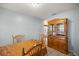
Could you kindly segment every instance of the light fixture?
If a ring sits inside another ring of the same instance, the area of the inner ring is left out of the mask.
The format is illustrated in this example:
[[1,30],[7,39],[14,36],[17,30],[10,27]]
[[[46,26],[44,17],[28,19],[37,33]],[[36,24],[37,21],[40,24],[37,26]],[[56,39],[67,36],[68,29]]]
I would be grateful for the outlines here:
[[37,9],[41,7],[42,4],[40,3],[28,3],[27,5],[31,8],[36,9],[37,7]]
[[32,6],[36,8],[39,7],[39,3],[32,3]]

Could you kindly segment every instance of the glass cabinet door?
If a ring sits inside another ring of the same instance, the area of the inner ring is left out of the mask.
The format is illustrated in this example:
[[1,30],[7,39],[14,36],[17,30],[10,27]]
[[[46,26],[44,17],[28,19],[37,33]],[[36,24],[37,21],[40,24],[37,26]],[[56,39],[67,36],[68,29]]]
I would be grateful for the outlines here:
[[54,30],[54,25],[49,25],[49,30],[52,31]]
[[49,27],[49,35],[53,34],[51,35],[53,35],[55,27],[54,29],[54,25],[49,25],[48,29]]
[[50,31],[52,31],[52,25],[50,25],[49,28]]
[[57,23],[57,33],[59,34],[63,34],[64,32],[64,24],[63,23],[59,23],[58,25]]

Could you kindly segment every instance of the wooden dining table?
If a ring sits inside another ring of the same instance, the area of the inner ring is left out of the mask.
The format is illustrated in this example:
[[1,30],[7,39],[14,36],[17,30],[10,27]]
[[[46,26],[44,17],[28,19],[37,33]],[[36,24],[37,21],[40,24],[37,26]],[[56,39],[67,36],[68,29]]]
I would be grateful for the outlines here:
[[0,48],[0,55],[3,56],[22,56],[23,52],[23,48],[24,48],[26,52],[31,48],[34,46],[35,46],[40,43],[41,42],[39,42],[35,40],[29,40],[25,41],[13,44],[7,46],[1,47]]

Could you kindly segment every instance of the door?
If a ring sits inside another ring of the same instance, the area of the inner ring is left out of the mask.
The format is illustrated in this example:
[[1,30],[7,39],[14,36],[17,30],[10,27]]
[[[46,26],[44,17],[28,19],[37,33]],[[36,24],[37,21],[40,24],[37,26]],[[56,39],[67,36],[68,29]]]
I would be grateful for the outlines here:
[[[64,19],[56,18],[58,19],[54,19],[48,22],[48,46],[57,50],[63,53],[68,54],[68,43],[67,30],[68,26],[67,28],[68,23],[67,25],[68,21],[67,23],[67,18],[62,18]],[[51,35],[52,38],[50,38]],[[51,44],[51,42],[52,42],[52,43]]]

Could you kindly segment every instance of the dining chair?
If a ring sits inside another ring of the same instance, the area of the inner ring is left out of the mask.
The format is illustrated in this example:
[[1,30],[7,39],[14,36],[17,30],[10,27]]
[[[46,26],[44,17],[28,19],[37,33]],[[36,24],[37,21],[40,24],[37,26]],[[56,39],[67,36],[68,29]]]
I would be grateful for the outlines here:
[[[41,56],[42,44],[37,44],[39,45],[34,46],[31,48],[26,52],[23,50],[24,52],[24,56]],[[24,48],[23,47],[23,49],[24,49]]]
[[13,41],[13,43],[17,43],[23,41],[25,35],[21,34],[16,34],[18,35],[12,35]]
[[44,33],[41,33],[40,36],[40,40],[44,45],[45,43],[45,39],[46,37]]

